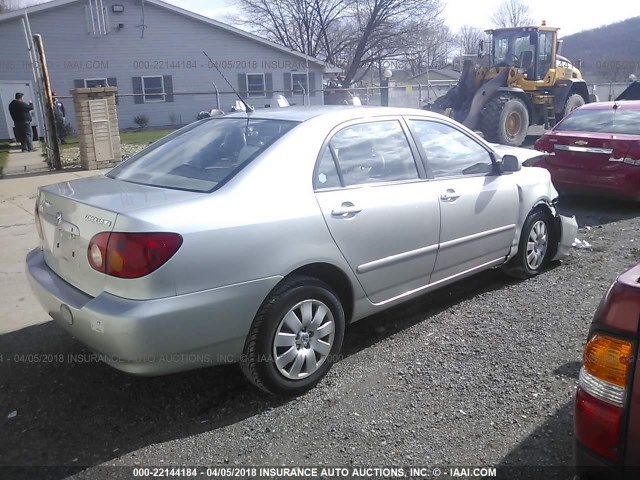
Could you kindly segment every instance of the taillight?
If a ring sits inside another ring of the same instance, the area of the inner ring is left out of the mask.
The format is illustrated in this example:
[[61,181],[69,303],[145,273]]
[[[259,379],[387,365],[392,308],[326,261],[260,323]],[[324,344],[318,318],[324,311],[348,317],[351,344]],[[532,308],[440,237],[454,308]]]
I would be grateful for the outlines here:
[[87,255],[89,263],[94,269],[112,276],[123,278],[138,278],[146,275],[158,269],[164,264],[175,254],[182,244],[182,238],[179,234],[162,232],[142,233],[103,232],[94,236],[88,246]]
[[41,221],[37,202],[34,209],[34,216],[36,229],[39,237],[42,241],[44,239],[43,234]]
[[575,425],[577,438],[588,448],[611,460],[618,460],[619,456],[620,433],[634,347],[631,342],[596,333],[588,342],[584,350],[583,365],[581,370],[575,408]]
[[544,148],[544,136],[542,136],[535,141],[534,145],[534,149],[540,151],[545,151]]

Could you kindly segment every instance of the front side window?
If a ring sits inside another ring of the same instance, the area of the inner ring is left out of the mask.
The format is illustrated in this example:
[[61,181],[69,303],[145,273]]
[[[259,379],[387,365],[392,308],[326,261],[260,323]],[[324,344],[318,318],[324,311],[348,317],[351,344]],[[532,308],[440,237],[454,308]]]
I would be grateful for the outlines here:
[[456,176],[487,174],[492,172],[493,165],[489,152],[469,136],[451,126],[437,122],[421,120],[410,120],[409,122],[425,152],[427,160],[428,174],[434,178],[440,178]]
[[247,84],[247,92],[248,96],[253,98],[258,97],[266,97],[265,81],[265,77],[263,73],[259,73],[257,74],[247,74],[246,78]]
[[172,133],[110,171],[107,176],[129,182],[153,186],[202,192],[211,191],[232,176],[243,166],[256,158],[276,141],[297,125],[296,122],[254,118],[214,118],[200,122],[196,122]]
[[292,81],[292,90],[293,94],[303,95],[307,93],[307,75],[303,73],[294,73],[291,75]]
[[142,77],[142,84],[144,96],[144,103],[159,102],[165,102],[165,97],[164,80],[162,76],[149,76],[147,77]]
[[345,186],[384,182],[408,180],[419,178],[417,169],[413,155],[407,139],[399,122],[395,120],[359,124],[347,127],[335,134],[326,147],[336,158],[342,177]]

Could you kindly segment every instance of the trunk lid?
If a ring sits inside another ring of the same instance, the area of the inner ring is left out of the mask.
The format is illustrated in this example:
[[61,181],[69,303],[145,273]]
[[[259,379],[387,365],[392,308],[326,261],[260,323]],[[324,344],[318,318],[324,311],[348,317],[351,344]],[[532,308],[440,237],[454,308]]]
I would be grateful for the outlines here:
[[112,232],[119,216],[141,209],[161,206],[191,199],[203,195],[184,191],[172,190],[130,183],[102,176],[97,176],[60,183],[39,188],[37,207],[39,212],[43,238],[41,242],[47,265],[64,280],[89,295],[96,296],[105,289],[106,275],[91,268],[87,258],[88,245],[95,234],[102,232]]
[[622,161],[629,153],[632,143],[637,140],[637,136],[620,134],[602,133],[560,132],[550,134],[548,140],[548,149],[554,153],[546,159],[549,164],[565,168],[594,171],[608,171],[620,168]]

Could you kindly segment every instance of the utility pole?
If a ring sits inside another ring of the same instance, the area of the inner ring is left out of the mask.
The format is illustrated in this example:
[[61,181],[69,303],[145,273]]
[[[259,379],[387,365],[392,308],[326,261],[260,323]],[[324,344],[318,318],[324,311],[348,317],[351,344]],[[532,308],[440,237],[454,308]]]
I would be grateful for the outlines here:
[[38,55],[42,81],[43,83],[44,102],[46,121],[49,125],[48,131],[49,135],[48,142],[51,148],[53,155],[53,165],[56,170],[61,170],[62,168],[58,143],[57,129],[53,107],[53,100],[48,69],[41,35],[35,34],[33,38],[34,45]]

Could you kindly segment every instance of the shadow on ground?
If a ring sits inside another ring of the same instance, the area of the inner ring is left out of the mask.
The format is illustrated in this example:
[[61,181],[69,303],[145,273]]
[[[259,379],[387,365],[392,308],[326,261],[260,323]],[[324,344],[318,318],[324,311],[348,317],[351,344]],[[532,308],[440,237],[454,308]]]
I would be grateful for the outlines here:
[[[91,355],[52,321],[0,336],[0,466],[65,466],[63,468],[38,471],[37,478],[60,479],[93,465],[97,465],[150,445],[218,429],[286,403],[287,401],[263,395],[246,381],[237,366],[216,367],[155,378],[135,377],[119,372],[99,362],[78,360]],[[345,356],[353,355],[390,336],[423,321],[470,296],[503,287],[511,281],[498,271],[487,271],[459,284],[441,290],[353,325],[347,331],[344,347]],[[11,472],[10,478],[35,478],[32,471],[16,469]]]
[[611,198],[579,195],[560,195],[560,212],[566,215],[575,215],[580,227],[588,226],[592,227],[624,220],[635,218],[640,216],[640,203]]
[[[530,435],[513,449],[498,466],[499,478],[525,480],[573,480],[575,472],[572,463],[573,435],[573,402],[571,401],[561,407]],[[546,465],[530,465],[531,459],[546,459]]]

